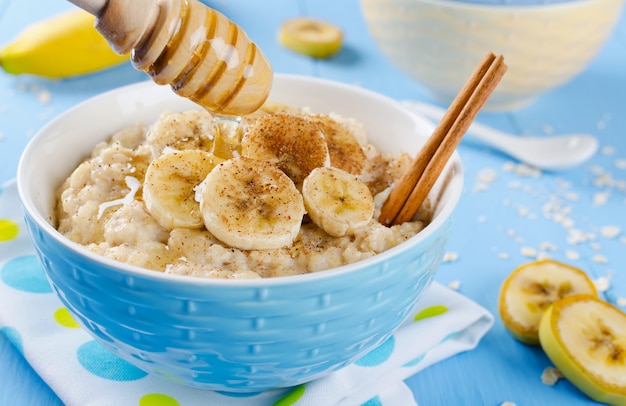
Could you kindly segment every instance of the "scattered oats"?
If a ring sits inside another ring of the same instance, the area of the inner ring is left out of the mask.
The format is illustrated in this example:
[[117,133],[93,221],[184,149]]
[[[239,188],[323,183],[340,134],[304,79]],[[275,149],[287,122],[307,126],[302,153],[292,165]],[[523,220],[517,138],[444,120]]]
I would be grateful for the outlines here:
[[52,96],[51,98],[51,93],[47,90],[43,89],[45,90],[40,90],[37,97],[38,101],[43,104],[47,104],[50,103]]
[[615,164],[616,168],[621,169],[626,169],[626,159],[619,159],[615,161]]
[[523,217],[528,216],[529,212],[529,210],[527,208],[523,207],[518,207],[517,213],[518,211],[518,216]]
[[491,168],[486,168],[480,171],[479,171],[477,175],[477,179],[481,182],[486,183],[491,183],[495,181],[497,177],[497,174],[495,170]]
[[511,181],[510,183],[509,181],[508,187],[514,189],[521,189],[522,187],[522,186],[521,182],[517,181]]
[[602,248],[600,244],[596,243],[591,243],[590,245],[591,249],[593,249],[595,251],[600,251]]
[[9,108],[8,104],[0,104],[0,113],[5,113],[7,112]]
[[480,215],[477,219],[478,222],[482,223],[486,222],[487,219],[485,215]]
[[604,264],[608,263],[608,259],[604,256],[600,255],[594,255],[592,259],[593,261],[594,262],[600,264]]
[[479,182],[474,185],[473,190],[475,192],[480,192],[488,190],[489,187],[488,184]]
[[621,236],[619,240],[622,244],[626,244],[626,236],[622,236],[622,238]]
[[508,161],[503,164],[502,169],[507,172],[513,172],[515,168],[515,163],[511,161]]
[[541,377],[541,380],[543,384],[551,386],[555,385],[558,381],[558,380],[563,378],[564,377],[561,372],[557,369],[553,367],[548,367],[543,370]]
[[448,285],[449,288],[454,290],[458,290],[459,289],[461,284],[459,280],[453,280],[455,281],[451,281]]
[[510,237],[514,237],[516,234],[516,232],[512,229],[508,229],[507,231],[507,235]]
[[504,198],[502,202],[503,206],[510,206],[511,204],[511,200],[507,198]]
[[597,291],[600,293],[607,291],[610,287],[610,279],[607,277],[603,276],[593,280],[593,283]]
[[580,259],[580,255],[578,252],[569,250],[565,252],[565,254],[566,258],[570,260],[576,260]]
[[513,162],[506,162],[503,166],[503,171],[514,173],[520,176],[524,176],[537,177],[541,176],[541,171],[537,168],[521,163],[518,164]]
[[619,297],[616,302],[619,307],[626,307],[626,297]]
[[570,228],[567,235],[566,240],[569,244],[574,245],[586,242],[595,240],[595,235],[590,233],[586,233],[578,229]]
[[534,248],[530,247],[522,247],[520,250],[521,255],[528,257],[534,258],[537,256],[537,252]]
[[515,172],[517,175],[535,177],[540,177],[542,173],[540,169],[524,164],[519,164],[516,168]]
[[503,260],[508,260],[510,257],[511,256],[507,253],[502,252],[498,254],[498,257]]
[[0,132],[0,141],[4,141],[5,138],[4,133]]
[[600,166],[595,165],[590,167],[589,166],[589,170],[592,174],[597,175],[602,175],[604,172],[604,168]]
[[539,261],[540,260],[544,260],[549,259],[551,258],[549,254],[545,252],[539,252],[535,258],[535,259]]
[[560,188],[568,189],[572,187],[572,183],[569,181],[562,179],[556,179],[555,182]]
[[601,148],[601,153],[604,155],[613,155],[615,152],[615,148],[611,146],[605,146]]
[[596,207],[601,206],[606,204],[610,195],[610,191],[606,191],[602,192],[599,192],[594,194],[593,199],[593,206]]
[[542,126],[542,129],[545,134],[552,134],[554,133],[554,129],[551,125],[547,125],[547,124]]
[[601,130],[605,129],[607,126],[607,125],[606,121],[600,121],[596,122],[596,129]]
[[443,258],[443,262],[452,262],[458,260],[458,254],[454,252],[449,252],[445,253]]
[[540,249],[544,251],[555,251],[557,250],[557,246],[554,244],[550,242],[546,241],[547,242],[542,242],[539,246]]
[[578,201],[579,199],[579,195],[573,192],[569,192],[564,195],[565,199],[569,200],[570,201]]
[[526,241],[525,240],[523,237],[519,236],[515,238],[515,242],[520,243],[518,244],[522,244]]
[[599,175],[593,180],[592,184],[599,187],[604,186],[608,186],[612,185],[612,178],[610,174],[608,173],[604,173]]
[[505,401],[500,404],[500,406],[518,406],[513,402],[509,401]]

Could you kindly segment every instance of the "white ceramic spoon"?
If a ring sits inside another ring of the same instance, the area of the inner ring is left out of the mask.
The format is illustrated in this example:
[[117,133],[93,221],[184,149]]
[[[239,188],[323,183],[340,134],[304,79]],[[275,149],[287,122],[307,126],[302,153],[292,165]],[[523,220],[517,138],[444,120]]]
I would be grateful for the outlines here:
[[[594,155],[598,148],[598,142],[596,138],[587,134],[571,134],[541,137],[533,136],[517,136],[505,133],[475,122],[469,128],[467,133],[484,143],[515,158],[520,161],[541,169],[556,170],[571,168],[584,162]],[[425,103],[411,101],[405,104],[410,110],[433,120],[439,121],[445,113],[445,109]]]

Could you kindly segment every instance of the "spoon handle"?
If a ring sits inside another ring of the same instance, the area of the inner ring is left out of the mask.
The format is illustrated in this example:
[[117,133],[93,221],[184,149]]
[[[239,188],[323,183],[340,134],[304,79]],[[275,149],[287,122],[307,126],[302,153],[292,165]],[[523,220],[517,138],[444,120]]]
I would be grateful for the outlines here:
[[[517,137],[497,130],[482,124],[475,122],[473,122],[466,132],[471,135],[476,139],[481,141],[486,144],[505,152],[515,152],[515,146],[517,143]],[[410,105],[413,110],[422,114],[428,118],[437,121],[441,120],[445,112],[445,110],[434,105],[417,102],[411,102]]]

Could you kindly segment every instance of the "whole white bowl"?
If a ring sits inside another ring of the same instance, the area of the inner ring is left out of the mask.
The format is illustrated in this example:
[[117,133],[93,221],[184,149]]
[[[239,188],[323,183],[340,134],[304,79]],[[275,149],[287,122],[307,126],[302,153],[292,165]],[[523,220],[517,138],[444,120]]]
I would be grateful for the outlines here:
[[422,85],[438,100],[445,103],[450,103],[487,51],[503,55],[509,69],[485,106],[484,110],[510,110],[528,105],[543,93],[568,82],[586,68],[605,43],[619,18],[623,0],[580,0],[555,4],[513,5],[479,4],[450,0],[361,0],[362,12],[372,36],[381,51],[397,67]]
[[[152,123],[164,111],[182,111],[199,107],[150,81],[118,89],[91,99],[64,113],[46,126],[33,138],[23,153],[18,169],[17,186],[31,236],[44,269],[56,293],[81,326],[105,347],[130,363],[152,374],[194,387],[233,392],[252,392],[295,385],[321,377],[353,362],[386,340],[410,313],[416,302],[429,286],[441,260],[463,186],[463,173],[458,154],[453,156],[431,194],[434,218],[418,235],[388,251],[357,263],[311,274],[252,280],[218,280],[160,273],[124,264],[102,257],[67,239],[55,229],[55,190],[96,145],[117,130],[138,122]],[[335,112],[361,120],[372,142],[390,153],[405,151],[415,153],[432,130],[430,123],[407,112],[393,100],[357,87],[311,78],[277,75],[270,99],[324,113]]]

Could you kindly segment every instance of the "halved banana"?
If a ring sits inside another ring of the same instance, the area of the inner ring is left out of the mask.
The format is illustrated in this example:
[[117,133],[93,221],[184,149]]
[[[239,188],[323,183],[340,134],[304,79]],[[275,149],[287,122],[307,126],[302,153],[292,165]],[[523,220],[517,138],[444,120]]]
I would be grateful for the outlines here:
[[583,392],[596,401],[613,405],[626,405],[626,314],[610,304],[590,295],[575,295],[556,301],[543,315],[539,329],[539,336],[542,347],[548,357],[566,378]]
[[316,114],[306,117],[310,120],[321,125],[327,142],[330,158],[330,165],[356,175],[361,174],[366,163],[367,158],[361,146],[355,136],[346,128],[340,123],[329,116],[325,115]]
[[305,207],[311,220],[331,236],[340,237],[352,234],[359,228],[367,225],[373,216],[374,208],[374,200],[366,184],[353,175],[340,169],[331,167],[315,168],[304,181],[302,191]]
[[298,233],[305,212],[302,196],[290,178],[272,163],[244,157],[237,157],[220,163],[204,180],[200,206],[205,226],[217,239],[231,246],[245,250],[281,248],[290,245]]
[[179,227],[192,228],[199,228],[203,226],[203,222],[196,193],[196,188],[213,168],[223,160],[205,151],[197,150],[183,150],[164,154],[150,163],[147,169],[143,185],[143,199],[147,209],[160,225],[168,230]]
[[299,186],[314,168],[330,165],[330,158],[326,139],[322,131],[321,126],[305,118],[286,114],[272,114],[259,117],[249,126],[242,140],[242,155],[253,159],[267,161],[274,163],[290,177]]
[[281,26],[278,37],[280,43],[287,48],[299,53],[316,58],[326,58],[332,56],[340,50],[342,43],[343,35],[341,29],[331,24],[324,22],[307,18],[297,18],[284,22]]
[[147,137],[147,142],[154,158],[158,157],[167,149],[179,150],[196,149],[207,151],[211,151],[217,130],[216,120],[210,113],[204,110],[198,110],[196,111],[187,111],[179,113],[164,113],[162,117],[148,130]]
[[502,286],[499,297],[499,313],[506,328],[515,338],[524,343],[535,345],[539,345],[538,329],[542,314],[547,310],[552,303],[567,296],[578,294],[586,294],[597,295],[594,284],[582,270],[553,260],[547,260],[529,262],[515,269],[505,280]]

